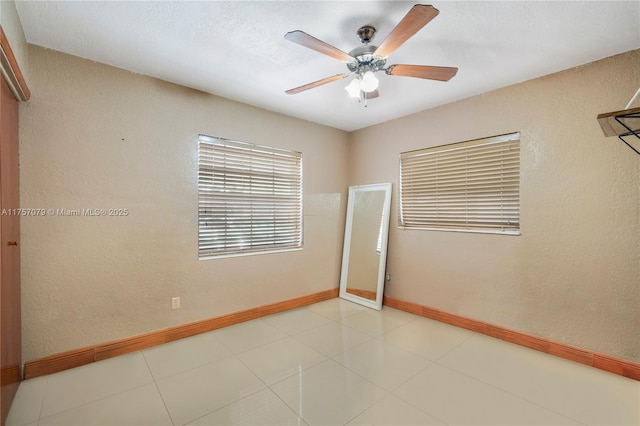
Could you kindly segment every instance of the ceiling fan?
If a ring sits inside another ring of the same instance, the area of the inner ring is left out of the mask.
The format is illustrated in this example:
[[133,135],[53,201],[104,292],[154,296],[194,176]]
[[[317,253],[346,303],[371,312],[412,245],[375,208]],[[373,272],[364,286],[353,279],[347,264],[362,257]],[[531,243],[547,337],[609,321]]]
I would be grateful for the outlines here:
[[288,40],[346,63],[349,72],[335,75],[320,80],[287,90],[286,94],[295,94],[336,81],[344,79],[352,75],[357,75],[345,89],[352,97],[360,99],[371,99],[379,96],[378,87],[378,81],[374,73],[384,70],[387,75],[402,76],[441,81],[447,81],[456,75],[458,68],[452,67],[413,65],[395,64],[385,68],[387,57],[440,13],[432,5],[414,5],[412,8],[379,46],[369,44],[377,31],[373,26],[366,25],[358,29],[357,34],[363,45],[347,53],[300,30],[289,32],[283,37]]

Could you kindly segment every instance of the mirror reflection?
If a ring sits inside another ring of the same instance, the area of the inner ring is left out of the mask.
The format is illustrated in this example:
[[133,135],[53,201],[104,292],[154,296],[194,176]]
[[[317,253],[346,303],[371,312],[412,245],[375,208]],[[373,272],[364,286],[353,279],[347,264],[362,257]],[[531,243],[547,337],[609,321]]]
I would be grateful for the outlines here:
[[390,202],[391,183],[350,187],[349,191],[341,283],[340,292],[340,297],[377,309],[381,309],[384,282]]

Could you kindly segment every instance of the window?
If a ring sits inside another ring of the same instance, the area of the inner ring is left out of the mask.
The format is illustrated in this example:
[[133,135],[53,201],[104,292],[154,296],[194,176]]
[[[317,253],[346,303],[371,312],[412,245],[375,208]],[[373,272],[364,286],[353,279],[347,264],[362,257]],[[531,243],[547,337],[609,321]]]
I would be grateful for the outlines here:
[[217,256],[270,252],[302,248],[302,154],[298,152],[201,135],[199,139],[198,212],[199,233],[198,238],[199,259]]
[[413,151],[400,154],[400,226],[407,228],[498,233],[519,235],[520,134],[515,133],[505,135]]

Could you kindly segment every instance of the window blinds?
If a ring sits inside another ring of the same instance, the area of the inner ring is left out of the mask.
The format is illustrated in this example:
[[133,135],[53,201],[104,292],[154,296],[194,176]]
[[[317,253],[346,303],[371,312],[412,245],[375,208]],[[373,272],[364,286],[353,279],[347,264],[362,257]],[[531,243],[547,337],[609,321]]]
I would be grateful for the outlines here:
[[414,228],[519,234],[520,138],[519,132],[511,134],[408,152],[400,154],[400,225],[407,228]]
[[302,154],[298,152],[200,135],[199,139],[198,212],[199,232],[198,236],[199,258],[203,257],[293,249],[302,247]]

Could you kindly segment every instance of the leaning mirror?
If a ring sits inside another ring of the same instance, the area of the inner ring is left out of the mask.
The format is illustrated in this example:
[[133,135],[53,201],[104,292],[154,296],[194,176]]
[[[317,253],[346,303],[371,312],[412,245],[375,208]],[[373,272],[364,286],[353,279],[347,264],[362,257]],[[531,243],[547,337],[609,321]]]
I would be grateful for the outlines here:
[[340,297],[378,310],[382,307],[386,261],[390,206],[391,202],[391,183],[353,186],[349,189],[340,288]]

